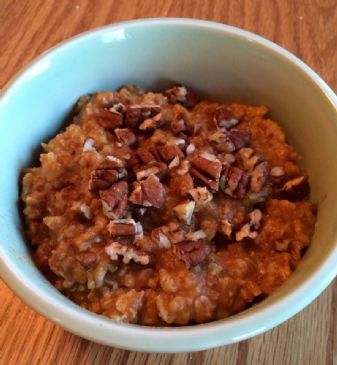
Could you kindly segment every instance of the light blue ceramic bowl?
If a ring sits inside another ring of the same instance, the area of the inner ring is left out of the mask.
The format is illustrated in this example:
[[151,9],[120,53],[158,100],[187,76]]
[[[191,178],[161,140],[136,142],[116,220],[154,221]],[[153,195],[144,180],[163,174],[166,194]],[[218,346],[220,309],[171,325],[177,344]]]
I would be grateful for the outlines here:
[[[60,326],[83,337],[102,343],[128,349],[157,352],[172,352],[200,350],[242,340],[267,330],[286,320],[305,307],[326,288],[337,273],[337,255],[336,238],[337,218],[337,99],[329,87],[309,68],[298,59],[280,47],[260,37],[236,28],[214,23],[187,19],[153,19],[122,23],[95,30],[68,41],[41,56],[18,75],[3,90],[0,101],[0,274],[9,287],[31,307]],[[125,84],[134,83],[149,89],[158,89],[171,85],[172,80],[185,84],[205,96],[219,100],[264,104],[270,107],[272,117],[279,121],[286,130],[290,141],[303,156],[303,167],[309,172],[312,189],[312,199],[319,203],[318,223],[312,245],[301,265],[288,282],[266,300],[250,309],[227,319],[207,324],[177,328],[147,328],[134,325],[120,324],[88,312],[69,301],[50,285],[33,264],[25,243],[18,209],[20,172],[31,163],[32,154],[40,143],[47,140],[58,132],[64,118],[80,95],[99,90],[116,89]]]

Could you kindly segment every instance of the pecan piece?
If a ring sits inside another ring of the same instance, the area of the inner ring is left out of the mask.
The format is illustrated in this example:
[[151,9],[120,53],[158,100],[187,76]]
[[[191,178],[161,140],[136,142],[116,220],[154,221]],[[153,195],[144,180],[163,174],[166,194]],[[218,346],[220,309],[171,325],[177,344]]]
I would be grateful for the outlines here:
[[232,129],[228,131],[225,130],[223,131],[220,130],[216,132],[209,137],[209,141],[213,144],[216,149],[221,152],[226,152],[230,153],[240,149],[250,143],[250,131],[245,129]]
[[139,129],[143,131],[152,131],[160,127],[164,124],[164,121],[161,113],[158,113],[158,114],[151,118],[146,119],[139,125]]
[[180,243],[175,246],[178,256],[185,264],[188,269],[192,266],[194,266],[204,261],[210,253],[211,251],[210,247],[206,244],[201,242],[195,242],[192,241]]
[[171,129],[174,134],[177,134],[181,132],[186,131],[187,127],[186,129],[185,115],[183,113],[179,113],[175,115],[171,121]]
[[141,167],[137,167],[136,172],[136,176],[138,181],[142,180],[153,174],[158,176],[161,177],[166,173],[167,169],[167,167],[165,163],[159,162],[151,162]]
[[95,265],[99,258],[94,252],[86,251],[84,252],[80,252],[76,255],[76,259],[80,262],[85,269],[90,269]]
[[249,217],[250,221],[242,226],[236,233],[236,241],[241,241],[246,238],[253,239],[254,239],[258,236],[258,232],[257,231],[260,227],[262,216],[262,212],[258,209],[254,209],[249,215]]
[[159,248],[170,248],[171,246],[171,242],[167,236],[163,231],[163,228],[159,227],[160,228],[153,229],[151,233],[151,239],[157,244]]
[[199,187],[188,190],[187,192],[193,199],[196,203],[196,205],[200,205],[205,204],[209,202],[213,199],[213,195],[210,193],[206,187]]
[[233,224],[227,219],[223,219],[222,221],[221,219],[220,227],[219,229],[221,233],[225,236],[226,239],[231,240],[232,238],[233,228]]
[[271,168],[270,173],[271,176],[276,178],[279,177],[283,177],[285,175],[285,171],[283,167],[281,166],[275,166]]
[[89,183],[89,191],[91,192],[95,192],[99,190],[104,190],[109,188],[112,184],[118,180],[118,171],[117,171],[113,169],[96,169],[91,173]]
[[115,131],[115,133],[119,141],[129,146],[130,146],[136,142],[136,137],[134,133],[128,128],[116,128]]
[[151,206],[151,204],[145,200],[145,199],[142,188],[140,183],[135,183],[135,185],[134,189],[131,194],[129,198],[129,202],[130,200],[133,204],[147,206]]
[[172,88],[165,91],[163,95],[167,96],[169,103],[174,104],[178,102],[188,108],[191,108],[197,104],[198,100],[196,95],[192,91],[188,91],[184,86],[178,85]]
[[133,128],[139,127],[138,126],[141,120],[141,109],[138,107],[131,106],[126,109],[125,118],[125,123],[128,127]]
[[238,159],[243,169],[248,171],[253,170],[256,165],[260,162],[261,162],[261,157],[254,153],[254,150],[251,148],[245,147],[247,148],[242,148],[238,151],[237,156]]
[[101,191],[100,190],[100,194],[103,212],[109,219],[116,219],[122,217],[125,213],[127,207],[128,185],[126,181],[120,181],[111,186],[109,190]]
[[220,177],[222,166],[221,162],[217,159],[215,155],[207,153],[203,153],[203,154],[196,156],[192,157],[191,160],[192,165],[199,170],[203,172],[204,172],[211,177],[216,181],[218,181]]
[[308,196],[310,192],[310,188],[307,176],[300,176],[287,181],[283,186],[281,190],[282,196],[290,200],[294,200],[294,201],[303,199],[307,196]]
[[96,114],[98,124],[102,126],[103,128],[108,130],[113,132],[115,128],[120,127],[122,126],[123,122],[123,116],[122,114],[118,112],[105,109],[101,109],[103,110],[99,110]]
[[239,121],[229,109],[225,106],[221,106],[216,108],[213,118],[217,126],[224,128],[227,130],[233,127],[238,124]]
[[268,163],[265,161],[257,165],[254,169],[251,175],[250,188],[253,193],[256,193],[261,191],[267,180],[268,179],[269,169]]
[[136,235],[137,231],[137,227],[136,222],[132,219],[117,219],[110,221],[110,222],[107,227],[109,232],[111,236],[125,236]]
[[165,144],[167,145],[159,146],[157,148],[161,157],[162,157],[165,162],[169,162],[173,160],[174,158],[179,157],[177,158],[182,158],[184,157],[183,153],[179,147],[175,144]]
[[190,241],[198,241],[206,238],[207,236],[207,234],[202,230],[197,230],[199,231],[188,232],[186,235],[186,239]]
[[147,163],[156,161],[156,160],[152,153],[147,149],[143,147],[139,147],[137,150],[137,154],[142,161],[142,162]]
[[107,156],[99,165],[95,170],[91,172],[89,183],[89,191],[94,192],[107,189],[115,182],[120,178],[124,177],[125,171],[123,170],[124,162],[114,156]]
[[173,210],[176,215],[178,219],[188,224],[190,224],[195,206],[195,202],[193,201],[186,201],[176,205],[173,209]]
[[153,207],[157,208],[161,208],[163,205],[165,201],[165,196],[166,194],[165,189],[163,185],[160,181],[158,177],[153,174],[152,174],[146,178],[148,179],[141,181],[141,185],[145,200],[149,202]]
[[144,265],[147,265],[150,261],[149,255],[142,251],[137,249],[134,245],[124,245],[118,242],[112,242],[109,246],[105,247],[105,251],[112,261],[117,261],[119,256],[123,256],[123,263],[128,264],[132,260],[137,263]]

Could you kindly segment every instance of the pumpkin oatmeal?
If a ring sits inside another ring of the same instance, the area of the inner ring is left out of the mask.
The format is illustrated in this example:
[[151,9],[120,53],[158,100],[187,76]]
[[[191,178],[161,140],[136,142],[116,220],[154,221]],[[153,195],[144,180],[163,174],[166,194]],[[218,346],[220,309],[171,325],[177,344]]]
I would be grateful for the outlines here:
[[298,155],[287,142],[282,128],[267,117],[267,107],[199,101],[194,93],[181,86],[176,86],[162,93],[147,92],[137,87],[125,87],[116,92],[102,92],[81,98],[75,107],[73,123],[46,144],[40,158],[41,166],[25,170],[23,181],[22,196],[28,236],[34,251],[33,256],[37,265],[55,287],[73,301],[93,312],[107,316],[114,320],[153,326],[182,325],[207,322],[226,317],[241,311],[266,297],[288,279],[299,264],[314,232],[316,206],[309,201],[309,180],[297,165]]

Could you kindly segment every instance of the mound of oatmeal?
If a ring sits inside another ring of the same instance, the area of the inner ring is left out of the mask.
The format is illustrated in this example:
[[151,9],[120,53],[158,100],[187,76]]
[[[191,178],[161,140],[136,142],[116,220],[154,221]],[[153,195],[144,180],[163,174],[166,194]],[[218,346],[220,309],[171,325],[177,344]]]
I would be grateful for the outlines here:
[[314,228],[316,207],[308,200],[309,188],[307,176],[297,166],[298,155],[286,141],[284,132],[280,126],[266,117],[267,107],[198,101],[196,95],[182,86],[176,86],[162,93],[152,93],[133,86],[123,88],[116,92],[102,92],[81,98],[77,104],[73,123],[44,146],[40,166],[26,170],[23,180],[22,196],[28,235],[34,251],[34,260],[53,285],[69,298],[83,307],[118,321],[154,326],[183,325],[207,322],[226,317],[243,310],[266,297],[284,282],[296,268],[310,243]]

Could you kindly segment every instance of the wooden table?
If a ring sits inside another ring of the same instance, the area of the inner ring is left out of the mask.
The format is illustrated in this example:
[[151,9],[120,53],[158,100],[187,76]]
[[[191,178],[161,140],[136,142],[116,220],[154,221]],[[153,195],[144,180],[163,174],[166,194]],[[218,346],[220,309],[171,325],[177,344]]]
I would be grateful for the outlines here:
[[[294,53],[321,75],[337,92],[337,0],[300,1],[292,0],[257,1],[249,0],[185,0],[25,0],[0,0],[0,89],[19,70],[40,53],[63,40],[76,34],[106,24],[123,20],[146,17],[190,17],[212,20],[237,26],[259,34],[279,44]],[[4,284],[0,282],[0,364],[68,364],[174,364],[178,365],[193,364],[229,364],[306,365],[337,364],[337,280],[321,296],[302,312],[274,330],[238,344],[196,353],[186,353],[177,355],[136,353],[107,347],[82,339],[63,330],[36,314],[18,299]]]

